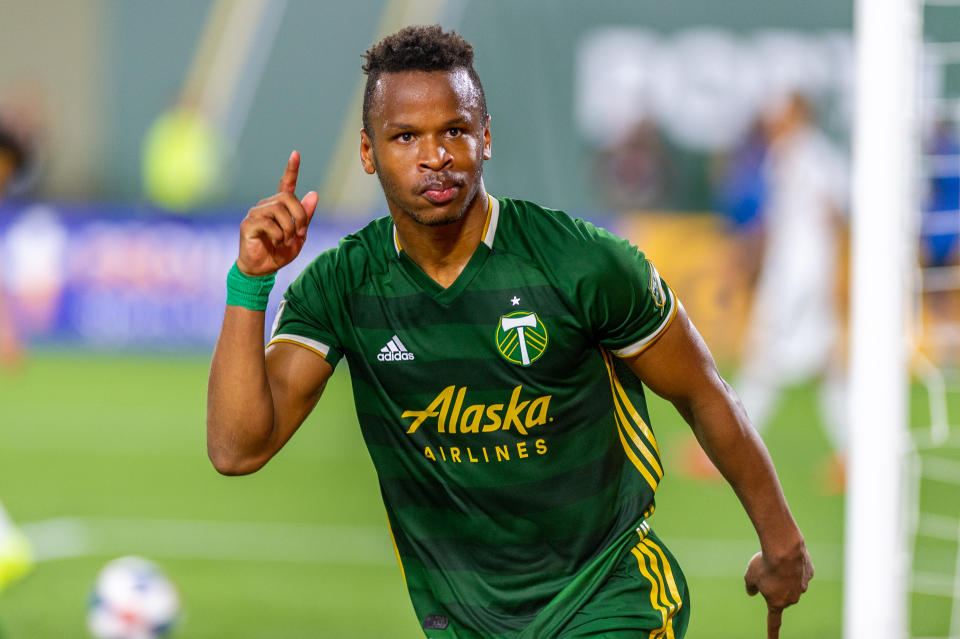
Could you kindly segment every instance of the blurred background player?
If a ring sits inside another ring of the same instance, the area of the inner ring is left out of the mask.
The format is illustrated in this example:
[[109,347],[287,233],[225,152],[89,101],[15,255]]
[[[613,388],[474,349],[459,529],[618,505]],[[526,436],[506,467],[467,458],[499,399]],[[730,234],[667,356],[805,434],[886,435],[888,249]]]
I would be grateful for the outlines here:
[[[824,492],[833,493],[843,491],[845,434],[845,366],[843,362],[841,304],[844,282],[841,255],[846,230],[843,213],[847,202],[848,170],[844,155],[815,124],[812,104],[801,93],[791,93],[769,106],[738,145],[717,165],[715,191],[717,210],[723,215],[732,247],[734,271],[742,273],[754,293],[744,333],[740,369],[734,385],[757,430],[762,433],[772,419],[784,389],[813,377],[820,377],[819,410],[834,452],[824,468]],[[697,446],[689,444],[683,454],[684,473],[696,478],[720,480],[720,475]]]
[[945,158],[944,167],[936,166],[927,184],[927,191],[923,209],[923,222],[920,257],[924,266],[935,267],[956,265],[960,254],[960,231],[956,219],[957,213],[960,208],[960,176],[957,172],[956,158],[960,153],[960,140],[952,123],[946,120],[938,120],[926,145],[928,154],[936,158]]
[[922,269],[925,300],[924,345],[935,361],[960,361],[960,331],[957,327],[957,319],[960,315],[960,273],[957,269],[960,264],[960,170],[957,160],[960,155],[960,143],[955,124],[948,118],[938,119],[925,143],[925,153],[929,160],[929,164],[921,218],[919,256]]
[[758,118],[748,130],[744,138],[725,156],[718,162],[714,172],[716,176],[714,189],[717,211],[723,216],[726,231],[733,246],[733,267],[743,273],[750,287],[755,286],[759,273],[763,251],[763,211],[768,199],[767,186],[763,168],[767,157],[768,141],[763,121]]
[[[14,525],[0,502],[0,591],[29,572],[32,565],[32,553],[29,541],[23,533]],[[31,147],[22,130],[18,129],[13,125],[0,120],[0,203],[11,185],[23,178],[31,165]],[[0,366],[13,367],[21,362],[23,351],[4,293],[2,274],[0,272]]]
[[816,125],[812,106],[804,96],[795,92],[769,110],[765,125],[768,147],[762,166],[766,195],[762,210],[763,256],[746,331],[741,368],[734,384],[755,426],[761,433],[769,422],[784,387],[814,376],[821,377],[820,413],[836,456],[828,480],[828,490],[843,490],[842,461],[845,444],[845,376],[842,343],[842,328],[837,275],[845,223],[843,215],[848,199],[848,170],[845,156]]
[[[26,148],[13,133],[9,126],[0,121],[0,200],[1,202],[7,189],[24,170],[27,163],[27,153]],[[0,365],[7,366],[15,365],[21,358],[21,346],[4,293],[2,280],[0,280]]]
[[[0,105],[0,204],[7,196],[23,194],[34,184],[39,173],[39,148],[44,119],[44,103],[41,91],[28,83],[22,83],[7,91],[11,97]],[[0,276],[0,367],[14,367],[21,362],[23,354],[22,342],[16,329],[12,311],[5,295],[4,280]]]

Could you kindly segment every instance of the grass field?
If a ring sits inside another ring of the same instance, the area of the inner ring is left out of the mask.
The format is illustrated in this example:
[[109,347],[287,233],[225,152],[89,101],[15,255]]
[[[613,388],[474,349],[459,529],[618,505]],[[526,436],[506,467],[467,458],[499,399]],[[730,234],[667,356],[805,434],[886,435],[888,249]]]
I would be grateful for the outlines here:
[[[107,355],[38,352],[17,373],[0,372],[0,500],[35,540],[40,560],[31,576],[0,595],[0,634],[6,639],[85,637],[85,603],[94,574],[109,558],[132,553],[156,560],[178,585],[185,612],[175,638],[422,638],[397,568],[373,471],[357,428],[345,366],[332,379],[321,405],[285,449],[258,474],[240,478],[219,477],[205,457],[204,420],[207,357]],[[653,402],[653,419],[667,467],[653,524],[684,565],[692,591],[692,621],[688,637],[699,639],[738,639],[764,636],[764,602],[744,595],[741,575],[750,555],[758,549],[750,524],[728,486],[685,480],[670,468],[689,431],[667,405]],[[792,507],[807,537],[818,573],[801,605],[785,614],[783,639],[840,637],[843,499],[822,492],[817,469],[829,453],[814,408],[815,388],[806,385],[788,393],[766,437]],[[914,597],[914,630],[927,636],[946,636],[949,598]],[[953,562],[957,547],[944,544],[917,558],[939,567]],[[945,490],[937,509],[957,511],[956,491]],[[926,423],[925,402],[915,399],[915,422]],[[878,523],[900,515],[892,505],[890,513],[878,513]]]

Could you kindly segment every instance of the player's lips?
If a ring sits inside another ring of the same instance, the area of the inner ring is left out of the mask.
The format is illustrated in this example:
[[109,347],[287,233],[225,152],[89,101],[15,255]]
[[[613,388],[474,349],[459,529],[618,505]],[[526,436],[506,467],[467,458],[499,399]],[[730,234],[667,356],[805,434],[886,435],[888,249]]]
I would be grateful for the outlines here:
[[422,194],[427,200],[435,204],[445,204],[453,200],[459,191],[458,185],[445,188],[439,189],[426,189]]
[[429,185],[420,192],[424,198],[434,204],[444,204],[448,203],[454,199],[460,190],[460,185],[453,183],[440,183]]

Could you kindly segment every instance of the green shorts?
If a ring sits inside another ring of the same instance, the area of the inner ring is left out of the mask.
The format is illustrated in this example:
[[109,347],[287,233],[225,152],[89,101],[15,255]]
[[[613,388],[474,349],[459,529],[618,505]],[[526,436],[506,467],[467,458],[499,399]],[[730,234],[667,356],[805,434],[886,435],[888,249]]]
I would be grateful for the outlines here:
[[690,601],[686,581],[675,558],[650,528],[646,521],[638,529],[639,541],[621,559],[609,577],[592,596],[574,615],[559,634],[557,639],[603,638],[620,639],[680,639],[685,635],[690,613]]

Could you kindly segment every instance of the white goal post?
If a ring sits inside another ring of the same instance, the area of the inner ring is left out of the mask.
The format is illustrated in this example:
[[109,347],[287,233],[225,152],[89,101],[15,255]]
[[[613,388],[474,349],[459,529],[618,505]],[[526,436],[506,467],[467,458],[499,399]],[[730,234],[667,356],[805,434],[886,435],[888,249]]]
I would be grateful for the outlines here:
[[907,636],[908,555],[903,475],[907,439],[908,319],[915,233],[910,230],[916,204],[915,187],[917,72],[921,7],[916,0],[857,0],[855,4],[856,94],[853,136],[853,151],[850,358],[850,439],[844,575],[844,639],[902,639]]

